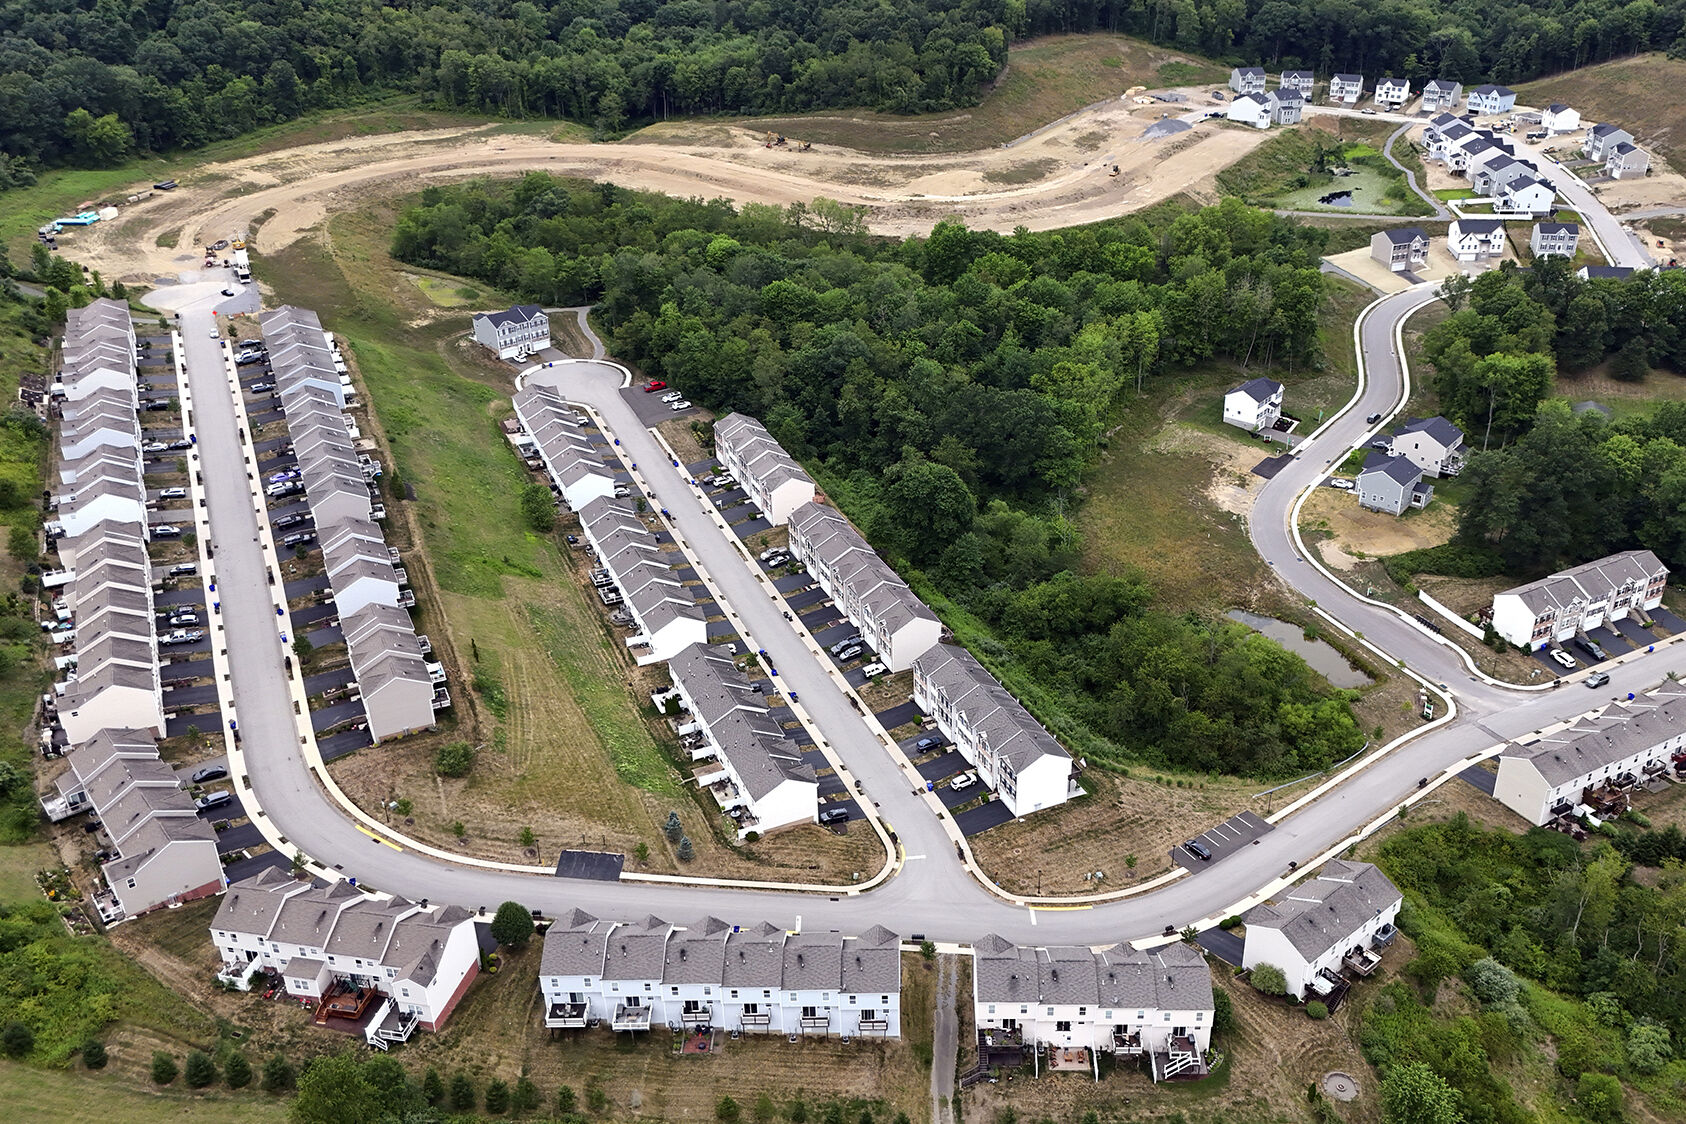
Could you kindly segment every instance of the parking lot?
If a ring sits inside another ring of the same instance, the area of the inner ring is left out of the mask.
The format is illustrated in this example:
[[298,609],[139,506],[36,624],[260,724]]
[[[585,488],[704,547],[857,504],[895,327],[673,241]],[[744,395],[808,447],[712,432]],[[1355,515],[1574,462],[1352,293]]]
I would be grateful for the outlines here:
[[1169,854],[1173,862],[1193,872],[1197,872],[1250,845],[1273,829],[1273,826],[1251,812],[1243,812],[1191,838],[1210,853],[1209,859],[1202,859],[1193,854],[1184,846],[1174,847]]

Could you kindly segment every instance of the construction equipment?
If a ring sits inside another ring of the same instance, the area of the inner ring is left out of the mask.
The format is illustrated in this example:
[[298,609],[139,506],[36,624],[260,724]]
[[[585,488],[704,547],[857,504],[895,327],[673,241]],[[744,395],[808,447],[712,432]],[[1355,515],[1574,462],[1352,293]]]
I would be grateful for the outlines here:
[[787,145],[787,138],[782,134],[777,134],[769,130],[766,134],[766,139],[764,147],[768,148],[777,147],[783,147]]
[[812,146],[812,141],[801,141],[799,151],[806,152],[811,150]]
[[1145,91],[1147,87],[1144,85],[1138,85],[1130,87],[1125,93],[1125,96],[1133,96],[1141,93]]
[[1110,167],[1109,178],[1116,178],[1121,174],[1119,165],[1115,164]]

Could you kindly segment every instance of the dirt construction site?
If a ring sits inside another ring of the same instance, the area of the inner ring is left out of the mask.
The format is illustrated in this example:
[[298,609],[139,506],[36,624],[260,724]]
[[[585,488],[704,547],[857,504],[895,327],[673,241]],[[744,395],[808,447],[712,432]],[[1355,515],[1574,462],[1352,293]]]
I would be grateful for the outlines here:
[[292,244],[332,212],[355,208],[381,195],[477,176],[512,176],[536,169],[665,193],[787,205],[823,197],[867,209],[866,222],[873,231],[893,235],[925,234],[941,218],[956,215],[977,229],[1050,229],[1098,221],[1210,185],[1211,177],[1264,141],[1270,133],[1212,122],[1179,131],[1160,125],[1157,139],[1143,137],[1167,109],[1114,99],[1073,114],[1007,145],[972,153],[908,156],[872,155],[820,144],[804,151],[800,141],[768,147],[764,132],[726,126],[668,125],[645,130],[633,141],[614,144],[561,143],[504,133],[491,124],[403,132],[309,144],[183,172],[179,189],[123,208],[119,219],[77,233],[73,252],[111,278],[145,282],[196,266],[199,246],[261,227],[260,247],[271,253]]

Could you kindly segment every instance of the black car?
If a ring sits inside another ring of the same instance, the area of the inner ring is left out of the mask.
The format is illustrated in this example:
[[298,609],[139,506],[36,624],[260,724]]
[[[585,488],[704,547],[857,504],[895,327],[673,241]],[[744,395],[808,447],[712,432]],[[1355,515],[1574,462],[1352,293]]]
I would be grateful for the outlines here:
[[1202,861],[1210,861],[1212,857],[1210,850],[1197,840],[1188,840],[1182,846],[1186,852]]
[[1594,660],[1601,661],[1608,659],[1609,655],[1601,646],[1589,638],[1577,637],[1575,641],[1576,646]]
[[1372,413],[1366,417],[1366,424],[1375,424],[1380,421],[1382,417],[1382,413]]
[[831,824],[845,822],[851,818],[850,811],[846,808],[833,808],[821,812],[818,817],[818,821],[822,824]]
[[281,529],[297,525],[305,521],[309,518],[306,514],[297,512],[282,516],[276,519],[273,524],[276,528]]
[[223,765],[210,765],[195,771],[192,775],[192,781],[197,784],[228,777],[228,768]]
[[945,744],[945,739],[939,735],[933,735],[920,738],[915,743],[915,749],[923,751],[938,748]]

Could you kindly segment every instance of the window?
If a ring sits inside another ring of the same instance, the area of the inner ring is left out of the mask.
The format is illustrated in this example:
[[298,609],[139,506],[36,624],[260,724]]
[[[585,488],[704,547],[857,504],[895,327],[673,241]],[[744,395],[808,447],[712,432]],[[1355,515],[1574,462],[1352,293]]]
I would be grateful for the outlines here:
[[136,887],[136,880],[132,878],[127,880],[127,886],[132,889]]
[[756,1003],[746,1003],[743,1008],[744,1015],[753,1015],[759,1013],[759,1005]]
[[1054,1013],[1054,1008],[1051,1006],[1046,1008],[1046,1014],[1051,1017]]
[[817,1012],[817,1008],[813,1006],[804,1006],[802,1009],[802,1018],[814,1018],[818,1017]]
[[990,1004],[987,1008],[987,1013],[993,1016],[996,1012],[996,1008],[994,1004]]
[[763,990],[763,999],[770,999],[770,990]]
[[730,994],[731,999],[736,999],[739,997],[739,993],[738,989],[731,989]]
[[671,995],[676,996],[679,994],[679,988],[676,986],[670,988]]
[[1086,1016],[1087,1012],[1086,1010],[1086,1006],[1080,1006],[1078,1010],[1078,1015],[1081,1017]]
[[409,991],[407,987],[401,987],[400,989],[402,997],[409,997]]
[[1056,1033],[1070,1033],[1072,1022],[1063,1020],[1056,1022]]
[[[889,995],[881,995],[881,1003],[887,1005],[889,1001]],[[991,1009],[993,1012],[993,1007]]]

